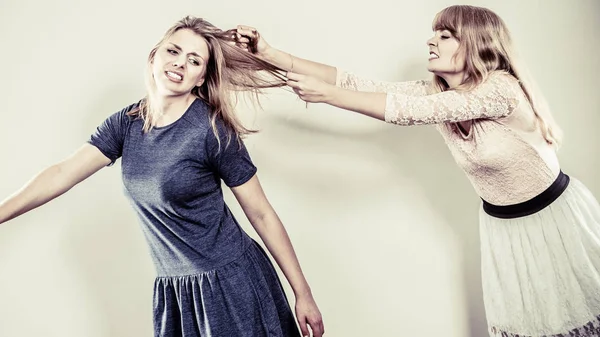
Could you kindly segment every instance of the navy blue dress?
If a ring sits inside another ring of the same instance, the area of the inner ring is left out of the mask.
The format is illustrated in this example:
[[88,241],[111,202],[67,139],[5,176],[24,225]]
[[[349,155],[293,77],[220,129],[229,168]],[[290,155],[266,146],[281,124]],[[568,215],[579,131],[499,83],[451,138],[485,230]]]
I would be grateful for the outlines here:
[[122,174],[125,193],[139,217],[157,273],[154,285],[153,311],[155,336],[190,337],[225,337],[300,336],[293,314],[275,270],[264,250],[241,228],[223,199],[221,181],[231,188],[243,184],[255,175],[256,169],[245,147],[233,139],[227,147],[224,122],[217,119],[221,147],[210,125],[209,108],[204,101],[196,99],[180,119],[169,125],[152,129],[149,133],[142,133],[142,119],[134,119],[126,114],[140,104],[133,104],[107,118],[91,136],[89,143],[97,147],[113,163],[121,157]]

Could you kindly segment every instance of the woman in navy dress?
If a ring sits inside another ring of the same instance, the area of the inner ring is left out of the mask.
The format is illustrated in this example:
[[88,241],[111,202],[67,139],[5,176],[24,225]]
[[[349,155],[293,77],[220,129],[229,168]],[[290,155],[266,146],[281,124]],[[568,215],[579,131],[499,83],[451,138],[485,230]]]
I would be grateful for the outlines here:
[[275,337],[301,336],[297,324],[277,274],[265,251],[242,229],[224,201],[221,182],[231,189],[246,215],[288,280],[294,292],[296,317],[303,335],[322,336],[324,330],[321,316],[284,227],[264,194],[256,174],[257,170],[241,138],[252,131],[242,126],[232,108],[232,89],[258,92],[264,88],[284,86],[286,81],[277,68],[234,46],[232,35],[199,18],[185,17],[174,25],[151,51],[148,59],[147,96],[112,114],[95,130],[87,143],[69,158],[44,170],[23,188],[0,204],[0,223],[10,220],[59,196],[103,167],[112,165],[120,158],[125,193],[139,218],[157,273],[154,285],[154,336]]

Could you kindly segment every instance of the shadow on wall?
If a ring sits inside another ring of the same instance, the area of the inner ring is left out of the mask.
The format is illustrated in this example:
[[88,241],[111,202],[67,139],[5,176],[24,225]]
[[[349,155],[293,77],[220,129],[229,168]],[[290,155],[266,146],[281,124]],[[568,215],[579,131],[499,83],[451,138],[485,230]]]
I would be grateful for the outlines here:
[[[361,116],[358,122],[364,124],[365,128],[337,127],[334,122],[339,114],[340,120],[355,118],[351,112],[338,110],[330,112],[327,106],[309,104],[308,112],[304,109],[303,102],[298,102],[298,111],[273,114],[262,120],[260,129],[266,138],[261,141],[275,142],[283,148],[274,155],[263,153],[257,148],[253,154],[259,161],[266,160],[263,156],[274,157],[289,150],[303,148],[297,153],[289,152],[285,155],[293,156],[309,152],[312,158],[322,158],[322,162],[312,163],[311,171],[326,177],[313,180],[309,173],[299,168],[293,182],[281,182],[286,185],[292,184],[291,190],[320,188],[319,198],[336,199],[336,193],[345,194],[339,190],[331,191],[325,186],[314,186],[315,181],[331,181],[331,186],[343,185],[344,173],[334,170],[335,164],[330,171],[323,162],[334,160],[335,154],[343,149],[353,153],[345,155],[361,159],[357,162],[368,162],[387,167],[401,180],[408,180],[419,187],[418,193],[424,194],[427,200],[451,227],[451,231],[458,238],[463,261],[456,261],[463,266],[463,286],[467,295],[470,337],[487,335],[487,329],[481,289],[478,217],[479,199],[462,171],[456,164],[442,138],[432,126],[421,126],[407,127],[392,125]],[[421,74],[422,64],[408,66],[402,78],[415,79]],[[346,208],[351,212],[361,206],[360,202]],[[359,179],[369,180],[378,178],[366,174]],[[343,246],[345,250],[357,247]],[[352,193],[348,190],[344,197]],[[404,194],[408,191],[397,191]]]
[[[417,126],[412,135],[407,132],[404,136],[406,141],[413,141],[417,144],[422,144],[423,148],[415,147],[410,155],[414,157],[412,170],[415,174],[416,179],[421,183],[426,194],[462,240],[465,292],[468,296],[468,305],[470,336],[475,337],[488,335],[483,300],[481,278],[480,255],[479,223],[478,216],[480,204],[480,199],[476,194],[464,172],[458,167],[440,136],[432,127],[427,130],[422,130]],[[426,69],[423,62],[414,60],[411,65],[405,68],[401,78],[415,79],[420,77],[421,69]],[[390,132],[389,137],[402,137],[401,132]],[[397,165],[402,165],[397,153]],[[436,137],[440,140],[436,142],[432,139]],[[425,78],[431,78],[430,72]],[[423,153],[422,157],[419,152]]]

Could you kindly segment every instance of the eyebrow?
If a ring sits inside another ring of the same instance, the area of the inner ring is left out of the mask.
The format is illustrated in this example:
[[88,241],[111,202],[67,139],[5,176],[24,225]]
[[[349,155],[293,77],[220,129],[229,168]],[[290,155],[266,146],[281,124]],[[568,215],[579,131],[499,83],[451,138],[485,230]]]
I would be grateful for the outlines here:
[[[201,58],[203,61],[204,59],[204,58],[195,52],[192,52],[188,54]],[[174,46],[174,47],[180,51],[182,51],[182,48],[176,44],[171,42],[170,44]]]

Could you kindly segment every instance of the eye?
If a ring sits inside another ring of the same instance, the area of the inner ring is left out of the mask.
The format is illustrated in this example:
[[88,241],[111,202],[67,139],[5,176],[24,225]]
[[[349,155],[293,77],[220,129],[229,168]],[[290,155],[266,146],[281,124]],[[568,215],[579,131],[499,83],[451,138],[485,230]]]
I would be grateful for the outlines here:
[[168,52],[173,55],[177,55],[177,51],[172,49],[167,49]]
[[447,35],[443,35],[442,34],[441,39],[448,39],[452,37]]
[[193,59],[189,59],[190,63],[191,63],[196,66],[198,66],[200,64],[197,60]]

